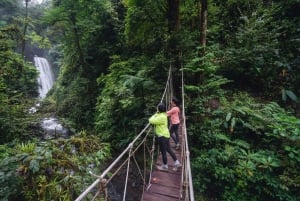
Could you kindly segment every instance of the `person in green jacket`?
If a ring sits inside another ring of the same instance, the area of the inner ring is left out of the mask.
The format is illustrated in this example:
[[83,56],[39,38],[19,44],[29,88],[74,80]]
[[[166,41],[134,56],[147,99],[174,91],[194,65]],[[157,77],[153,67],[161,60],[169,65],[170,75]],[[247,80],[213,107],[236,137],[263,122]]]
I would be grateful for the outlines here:
[[176,171],[181,165],[172,149],[171,148],[169,140],[170,138],[170,133],[168,127],[168,118],[166,112],[166,108],[164,104],[163,103],[159,103],[157,107],[157,112],[149,118],[149,123],[155,126],[155,132],[158,138],[159,149],[160,149],[162,156],[163,163],[161,166],[157,166],[158,171],[159,170],[166,171],[168,170],[167,156],[167,152],[168,152],[174,161],[174,166],[173,170]]

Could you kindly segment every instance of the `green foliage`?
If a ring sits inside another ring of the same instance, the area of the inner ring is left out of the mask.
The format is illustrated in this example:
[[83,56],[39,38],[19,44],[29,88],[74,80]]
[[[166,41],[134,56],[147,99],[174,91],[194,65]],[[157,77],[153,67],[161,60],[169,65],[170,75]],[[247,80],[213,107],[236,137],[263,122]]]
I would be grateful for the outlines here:
[[[99,85],[104,85],[97,104],[95,124],[96,124],[96,129],[102,139],[112,142],[117,148],[126,145],[140,130],[147,121],[144,117],[149,113],[149,109],[155,108],[156,103],[151,104],[156,99],[153,99],[150,103],[145,101],[152,97],[153,97],[154,91],[158,92],[155,87],[157,83],[151,79],[147,78],[151,71],[150,64],[146,58],[138,58],[126,60],[121,60],[121,58],[115,55],[114,61],[110,67],[110,73],[98,78]],[[156,98],[157,102],[159,97]]]
[[[238,198],[242,200],[296,200],[299,196],[297,189],[300,183],[299,176],[299,142],[300,130],[298,129],[300,120],[286,112],[277,104],[272,102],[268,103],[260,103],[250,97],[246,94],[239,94],[229,97],[220,99],[222,107],[207,114],[202,118],[201,126],[191,128],[196,134],[198,129],[201,130],[200,134],[193,135],[193,142],[198,140],[197,145],[201,144],[201,149],[193,148],[196,155],[193,164],[193,172],[200,172],[194,175],[200,182],[195,184],[206,196],[224,200],[235,200]],[[210,192],[214,192],[213,196]]]
[[2,0],[0,3],[0,10],[1,14],[0,19],[0,29],[3,26],[5,26],[10,23],[12,22],[13,18],[15,13],[20,12],[20,9],[21,5],[19,1],[20,0]]
[[288,98],[296,102],[297,102],[298,98],[295,94],[295,93],[289,90],[282,89],[282,99],[285,103],[286,102]]
[[[256,100],[245,93],[233,94],[224,90],[224,86],[234,86],[225,78],[215,75],[224,66],[218,67],[219,55],[218,49],[208,47],[210,53],[201,57],[194,56],[186,66],[185,70],[187,79],[186,87],[188,104],[186,109],[187,119],[189,123],[188,133],[190,134],[190,146],[193,152],[192,161],[194,189],[199,189],[201,193],[196,195],[197,199],[212,200],[297,200],[299,194],[296,189],[299,185],[299,148],[299,119],[287,112],[275,102],[266,102],[260,99]],[[296,95],[288,91],[287,97],[296,99]],[[232,69],[233,73],[238,69]],[[193,76],[198,74],[199,78]]]
[[246,16],[251,16],[253,12],[259,11],[263,4],[263,2],[259,0],[255,0],[251,1],[247,0],[225,0],[227,1],[219,0],[214,0],[208,5],[210,5],[209,9],[209,13],[214,14],[209,19],[212,24],[209,28],[209,33],[215,36],[216,40],[222,44],[230,44],[235,35],[236,31],[239,29],[240,25],[244,23],[242,18]]
[[93,115],[91,106],[94,105],[94,100],[90,98],[91,93],[96,93],[88,90],[90,81],[84,78],[79,78],[72,81],[66,86],[60,86],[56,87],[55,91],[53,94],[55,101],[56,107],[55,109],[59,116],[65,117],[73,121],[73,126],[77,129],[82,127],[85,125],[86,129],[87,127],[92,124]]
[[54,2],[54,7],[47,12],[43,20],[52,26],[50,28],[53,33],[52,39],[60,44],[61,50],[63,54],[59,62],[61,63],[59,75],[57,82],[52,90],[53,98],[57,103],[57,111],[60,116],[65,118],[69,118],[79,130],[85,128],[90,129],[93,123],[95,106],[97,97],[100,90],[97,86],[96,81],[97,77],[106,72],[110,61],[109,57],[117,51],[121,51],[119,37],[117,32],[119,29],[120,23],[114,5],[109,1],[74,1],[66,0],[64,1]]
[[299,1],[295,0],[279,2],[277,5],[273,15],[278,24],[277,26],[280,28],[280,38],[279,36],[280,44],[280,50],[281,56],[279,61],[276,61],[283,69],[281,73],[283,89],[289,90],[299,96],[299,91],[297,90],[300,83],[299,74],[300,71],[299,66],[299,49],[298,49],[300,42],[299,33],[300,17],[297,11],[299,8]]
[[[237,32],[228,34],[227,44],[224,50],[224,60],[221,65],[221,71],[226,77],[235,81],[238,86],[263,95],[267,97],[271,97],[277,101],[283,100],[287,104],[286,97],[292,101],[296,102],[299,70],[298,66],[298,57],[294,54],[299,50],[294,50],[295,46],[299,46],[299,37],[298,30],[291,24],[287,26],[287,23],[299,24],[300,20],[299,16],[295,15],[294,11],[299,5],[295,2],[286,3],[273,3],[267,7],[263,4],[257,3],[254,8],[250,9],[239,9],[239,22],[235,26]],[[287,32],[292,33],[287,36]],[[289,16],[288,11],[293,17]]]
[[138,49],[142,48],[146,52],[152,52],[152,54],[159,50],[163,46],[165,45],[165,41],[167,38],[166,34],[165,34],[167,26],[165,18],[166,8],[166,3],[160,0],[156,1],[146,0],[135,1],[137,0],[126,0],[124,2],[127,9],[125,21],[125,34],[126,40],[129,45],[134,47]]
[[25,62],[23,58],[18,54],[14,52],[15,44],[11,35],[14,35],[17,30],[13,27],[8,27],[5,29],[0,30],[0,64],[1,68],[0,75],[7,88],[6,93],[12,96],[18,93],[23,93],[28,96],[36,94],[37,84],[36,80],[38,75],[36,68],[32,64]]
[[234,43],[225,53],[226,62],[223,69],[229,78],[234,80],[238,83],[244,86],[248,86],[260,88],[262,90],[269,90],[272,85],[272,81],[279,78],[279,74],[281,67],[276,65],[274,61],[279,60],[278,47],[279,46],[278,39],[279,31],[275,29],[269,30],[267,25],[271,22],[272,18],[269,15],[259,16],[255,13],[250,19],[244,16],[245,23],[239,30],[236,35],[236,39],[232,42]]
[[16,175],[16,170],[18,167],[18,163],[13,157],[14,152],[12,148],[6,145],[0,145],[0,174],[0,199],[4,201],[13,200],[11,199],[21,192],[18,191],[21,189],[22,183],[20,179]]
[[[11,154],[1,161],[0,181],[0,185],[6,187],[0,192],[1,199],[10,198],[9,200],[73,200],[81,192],[83,188],[90,184],[95,178],[88,174],[90,170],[96,173],[103,166],[103,162],[110,158],[110,145],[100,142],[99,138],[82,132],[81,135],[74,136],[69,139],[44,142],[31,142],[18,144],[13,155]],[[13,179],[8,183],[4,183],[10,179]],[[17,171],[17,176],[13,173]],[[22,182],[22,187],[19,183]]]
[[33,45],[37,45],[38,47],[42,49],[46,49],[50,48],[51,45],[49,39],[39,35],[35,32],[33,31],[28,37]]
[[37,95],[37,71],[35,67],[31,64],[24,61],[21,56],[13,51],[16,43],[15,44],[11,36],[18,32],[14,27],[9,27],[0,30],[0,114],[1,112],[0,121],[0,144],[8,142],[16,138],[19,138],[23,135],[28,134],[28,125],[26,119],[26,109],[28,103],[28,99],[32,96]]

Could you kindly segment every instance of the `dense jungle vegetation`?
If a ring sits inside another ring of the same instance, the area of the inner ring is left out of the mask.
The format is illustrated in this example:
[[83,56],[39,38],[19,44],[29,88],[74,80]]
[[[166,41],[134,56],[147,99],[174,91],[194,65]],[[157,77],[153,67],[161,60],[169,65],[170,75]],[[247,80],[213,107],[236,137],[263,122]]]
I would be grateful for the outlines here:
[[[88,174],[88,164],[95,164],[101,168],[105,162],[119,153],[144,126],[160,100],[165,85],[169,65],[173,67],[174,94],[177,98],[182,99],[180,92],[181,71],[184,70],[187,131],[191,153],[192,171],[196,201],[300,201],[300,111],[299,107],[300,79],[300,0],[101,0],[44,0],[42,4],[32,0],[0,0],[0,201],[63,200],[73,200],[95,179]],[[58,71],[57,81],[42,103],[42,108],[36,115],[29,115],[27,111],[37,101],[37,71],[30,59],[33,47],[45,50],[44,55]],[[68,139],[40,141],[36,132],[39,115],[54,112],[75,134]]]

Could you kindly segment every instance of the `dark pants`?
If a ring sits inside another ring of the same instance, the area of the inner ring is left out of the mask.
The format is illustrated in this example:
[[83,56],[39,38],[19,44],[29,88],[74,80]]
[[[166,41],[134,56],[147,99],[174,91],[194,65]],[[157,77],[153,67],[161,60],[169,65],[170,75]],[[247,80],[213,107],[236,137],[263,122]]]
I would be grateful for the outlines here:
[[179,124],[172,124],[169,130],[170,132],[170,134],[176,145],[177,144],[179,143],[179,136],[178,134]]
[[170,146],[169,139],[170,138],[162,137],[158,137],[158,142],[160,150],[162,155],[162,159],[164,164],[167,164],[167,151],[173,159],[175,162],[177,159],[177,158],[175,154],[171,148]]

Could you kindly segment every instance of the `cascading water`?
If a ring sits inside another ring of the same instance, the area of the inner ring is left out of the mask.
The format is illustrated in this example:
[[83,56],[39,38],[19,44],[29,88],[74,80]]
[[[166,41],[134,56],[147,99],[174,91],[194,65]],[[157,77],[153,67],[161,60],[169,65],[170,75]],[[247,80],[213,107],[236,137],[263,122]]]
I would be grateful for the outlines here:
[[[38,91],[39,92],[39,96],[41,99],[45,98],[48,92],[52,87],[55,81],[55,78],[51,67],[49,63],[46,59],[42,57],[34,56],[34,63],[37,68],[39,72],[38,82],[39,86]],[[65,128],[60,124],[58,119],[54,117],[49,117],[42,119],[42,120],[40,125],[44,132],[44,134],[43,138],[46,139],[50,139],[58,137],[68,137],[69,133],[69,130]],[[39,103],[34,107],[30,108],[29,113],[34,113],[38,111],[37,107],[41,106],[40,105]]]
[[44,130],[44,134],[43,138],[46,139],[51,139],[59,137],[66,138],[69,136],[69,132],[70,133],[68,129],[64,128],[62,124],[61,123],[60,124],[58,119],[54,117],[49,117],[51,118],[44,118],[41,124],[42,129]]
[[53,85],[55,80],[53,72],[51,67],[49,63],[46,59],[42,57],[34,56],[34,61],[35,65],[38,69],[39,73],[38,81],[39,85],[39,95],[42,99],[46,97],[46,95]]

